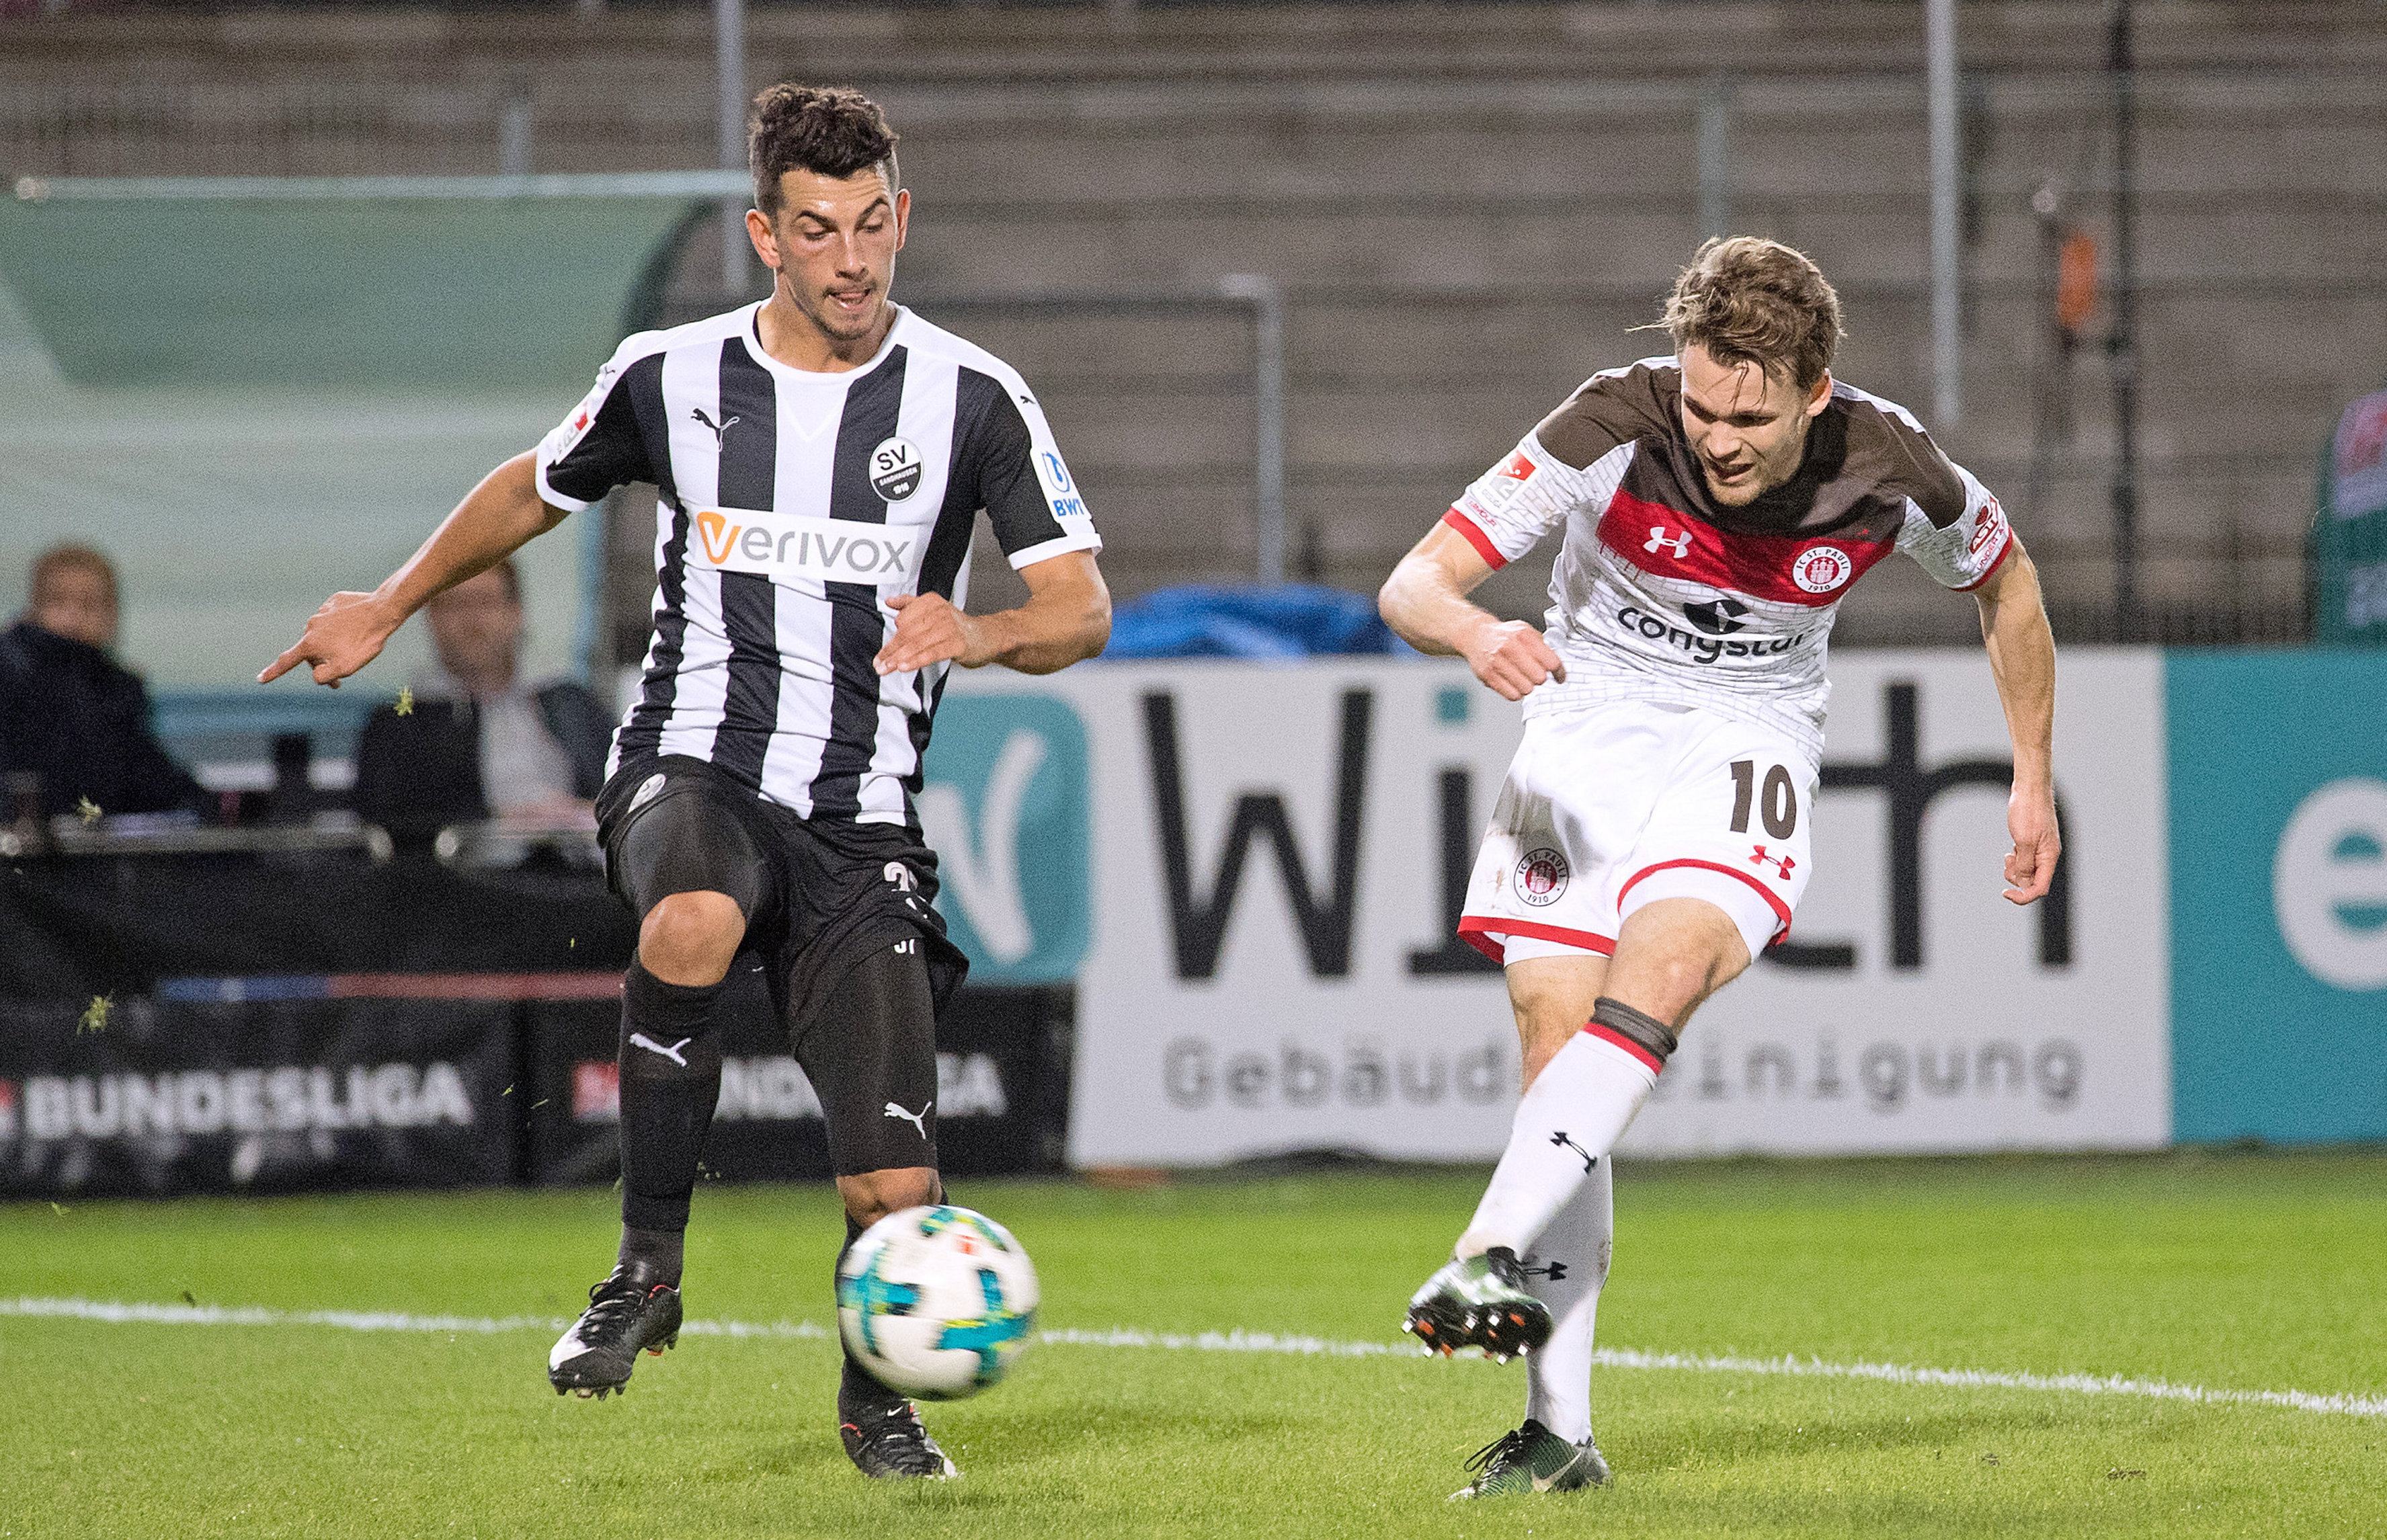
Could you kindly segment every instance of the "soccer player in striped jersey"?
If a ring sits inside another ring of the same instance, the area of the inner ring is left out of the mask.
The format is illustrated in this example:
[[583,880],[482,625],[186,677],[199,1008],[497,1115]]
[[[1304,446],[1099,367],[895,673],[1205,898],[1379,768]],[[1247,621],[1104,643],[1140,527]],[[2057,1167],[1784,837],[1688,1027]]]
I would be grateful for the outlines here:
[[[1460,933],[1505,967],[1527,1082],[1508,1147],[1453,1258],[1413,1296],[1405,1327],[1433,1347],[1529,1355],[1526,1420],[1479,1452],[1465,1496],[1587,1486],[1608,1476],[1591,1435],[1588,1383],[1594,1312],[1611,1251],[1610,1151],[1648,1095],[1695,1008],[1787,930],[1812,868],[1809,837],[1823,743],[1825,639],[1848,587],[1879,560],[1903,553],[1945,587],[1974,594],[2014,751],[2006,899],[2027,904],[2048,893],[2060,851],[2051,766],[2054,652],[2033,568],[1993,496],[1941,453],[1905,409],[1834,381],[1829,367],[1840,330],[1837,295],[1811,260],[1777,243],[1744,237],[1708,243],[1680,276],[1664,315],[1676,353],[1596,374],[1478,481],[1386,581],[1380,602],[1387,622],[1421,650],[1463,656],[1484,684],[1524,705],[1524,737],[1498,799],[1461,915]],[[1497,619],[1465,597],[1484,576],[1559,533],[1547,629]]]
[[[335,594],[261,679],[306,663],[329,686],[366,665],[413,610],[625,484],[660,488],[653,632],[639,695],[617,730],[598,814],[612,884],[640,917],[638,951],[625,982],[619,1054],[624,1229],[615,1268],[549,1357],[554,1388],[599,1397],[625,1385],[638,1352],[672,1346],[681,1320],[682,1240],[722,1070],[713,1007],[733,958],[745,952],[764,964],[799,1061],[820,1096],[851,1240],[882,1215],[942,1198],[936,1160],[934,1017],[966,969],[933,907],[937,868],[913,805],[937,702],[954,664],[1050,673],[1103,650],[1111,614],[1091,518],[1031,390],[1000,360],[892,303],[887,294],[910,213],[891,133],[878,107],[852,91],[777,85],[756,98],[749,142],[757,198],[747,229],[775,284],[768,300],[622,343],[582,403],[538,446],[491,472],[405,565],[373,592]],[[837,1402],[846,1452],[871,1476],[948,1477],[954,1470],[909,1406],[847,1360]],[[1030,596],[1018,609],[972,615],[966,607],[968,551],[980,511]]]

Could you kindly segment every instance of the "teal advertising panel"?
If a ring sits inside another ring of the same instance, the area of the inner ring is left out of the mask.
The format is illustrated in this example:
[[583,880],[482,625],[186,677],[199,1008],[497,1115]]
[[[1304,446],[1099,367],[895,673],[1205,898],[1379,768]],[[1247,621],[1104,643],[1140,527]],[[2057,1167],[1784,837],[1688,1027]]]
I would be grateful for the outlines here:
[[973,983],[1026,983],[1072,979],[1089,947],[1089,765],[1085,727],[1070,702],[1048,693],[952,694],[940,706],[917,807],[930,844],[938,852],[941,888],[937,905],[954,940],[971,959]]
[[2387,1139],[2387,655],[2321,651],[2267,653],[2169,652],[2166,657],[2174,1022],[2174,1138],[2190,1143],[2251,1137],[2290,1143]]

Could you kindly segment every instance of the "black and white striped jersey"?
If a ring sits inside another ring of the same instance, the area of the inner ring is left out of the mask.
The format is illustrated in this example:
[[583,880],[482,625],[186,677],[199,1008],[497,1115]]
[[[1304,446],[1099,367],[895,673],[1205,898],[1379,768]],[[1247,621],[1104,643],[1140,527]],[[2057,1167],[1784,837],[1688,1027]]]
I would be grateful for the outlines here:
[[758,303],[705,321],[629,337],[599,372],[593,390],[537,450],[537,490],[549,506],[576,512],[621,485],[649,481],[659,487],[654,629],[639,697],[617,728],[610,766],[663,752],[704,759],[801,815],[916,826],[910,804],[949,664],[880,678],[871,661],[894,630],[893,595],[934,592],[965,605],[970,539],[980,509],[1015,569],[1102,545],[1040,407],[1017,372],[989,353],[900,308],[885,345],[866,365],[840,374],[796,370],[768,356],[757,334]]

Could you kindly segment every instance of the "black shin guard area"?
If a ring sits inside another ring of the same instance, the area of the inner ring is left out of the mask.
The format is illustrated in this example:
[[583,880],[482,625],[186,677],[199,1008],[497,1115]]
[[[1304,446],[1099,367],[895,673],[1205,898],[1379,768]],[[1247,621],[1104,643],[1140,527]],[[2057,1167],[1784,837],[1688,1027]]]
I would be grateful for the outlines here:
[[1613,999],[1602,996],[1597,999],[1591,1020],[1630,1040],[1656,1057],[1662,1066],[1678,1045],[1676,1035],[1662,1021]]
[[879,948],[856,961],[836,986],[827,1004],[793,1036],[793,1054],[822,1102],[833,1169],[840,1177],[881,1170],[936,1167],[937,1067],[934,1001],[923,940],[914,939]]
[[630,1230],[684,1231],[702,1147],[720,1092],[723,1054],[709,1019],[720,985],[687,987],[664,983],[634,960],[625,985],[619,1064],[624,1223]]

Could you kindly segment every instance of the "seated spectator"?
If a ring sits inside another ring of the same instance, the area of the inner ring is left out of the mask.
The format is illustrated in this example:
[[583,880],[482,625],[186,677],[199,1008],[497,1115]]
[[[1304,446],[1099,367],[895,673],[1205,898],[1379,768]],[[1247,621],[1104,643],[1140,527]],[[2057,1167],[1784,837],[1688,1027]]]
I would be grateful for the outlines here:
[[529,688],[520,679],[519,658],[524,630],[518,572],[510,559],[433,599],[423,610],[438,662],[413,683],[410,712],[385,704],[374,710],[359,742],[355,802],[360,814],[402,837],[423,837],[448,825],[497,818],[539,821],[587,815],[601,785],[613,722],[592,692],[563,678]]
[[[27,609],[0,637],[0,784],[21,788],[33,776],[43,815],[75,814],[88,804],[109,814],[200,811],[208,796],[190,774],[171,759],[153,733],[150,700],[142,678],[112,659],[119,621],[118,587],[113,568],[103,554],[87,547],[62,544],[39,556],[31,568]],[[15,815],[12,797],[0,820]]]

